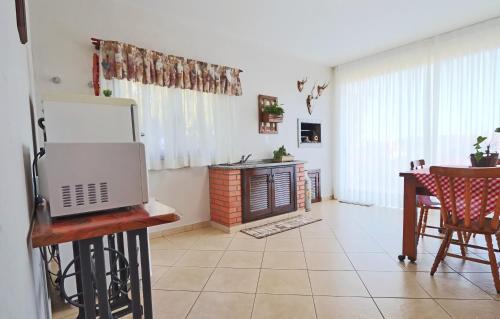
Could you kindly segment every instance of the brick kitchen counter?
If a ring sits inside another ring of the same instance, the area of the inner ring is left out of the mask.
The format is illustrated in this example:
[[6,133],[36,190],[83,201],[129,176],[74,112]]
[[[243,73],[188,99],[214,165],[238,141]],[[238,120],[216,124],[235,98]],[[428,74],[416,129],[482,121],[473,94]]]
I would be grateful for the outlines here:
[[210,209],[211,221],[220,225],[227,230],[242,224],[242,214],[243,210],[242,203],[243,196],[242,189],[242,175],[244,170],[262,168],[274,168],[282,166],[295,166],[295,172],[296,186],[295,190],[296,196],[296,206],[298,210],[304,208],[305,188],[304,161],[298,161],[278,163],[263,161],[250,161],[244,164],[215,165],[209,166]]

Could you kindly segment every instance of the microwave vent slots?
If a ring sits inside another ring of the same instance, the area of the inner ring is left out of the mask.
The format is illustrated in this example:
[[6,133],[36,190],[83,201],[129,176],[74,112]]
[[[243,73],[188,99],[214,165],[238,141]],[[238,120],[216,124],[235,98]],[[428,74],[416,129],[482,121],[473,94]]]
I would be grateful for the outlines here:
[[83,186],[82,184],[78,184],[76,185],[75,186],[75,190],[76,204],[77,206],[81,206],[85,204],[85,200],[84,195]]
[[99,186],[100,188],[101,203],[102,202],[107,202],[109,201],[108,186],[107,182],[101,182]]
[[88,194],[88,198],[89,204],[96,204],[97,202],[97,197],[96,184],[94,183],[92,183],[87,185]]
[[72,205],[71,190],[70,186],[66,185],[68,186],[62,186],[61,189],[62,193],[63,207],[71,207]]
[[[83,206],[87,204],[92,205],[99,203],[97,184],[95,183],[91,183],[86,185],[86,193],[85,190],[84,184],[69,185],[61,186],[61,194],[63,206],[64,207]],[[108,183],[104,182],[98,183],[99,187],[100,202],[105,203],[109,202],[109,198]]]

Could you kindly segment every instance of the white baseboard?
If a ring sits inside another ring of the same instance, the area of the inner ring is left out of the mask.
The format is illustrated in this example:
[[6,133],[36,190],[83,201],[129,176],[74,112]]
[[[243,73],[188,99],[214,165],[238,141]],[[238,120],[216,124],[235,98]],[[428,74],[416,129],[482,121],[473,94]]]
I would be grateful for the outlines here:
[[150,232],[148,233],[150,239],[158,238],[174,234],[190,231],[197,229],[208,227],[210,227],[210,221],[202,221],[204,222],[200,222],[188,225],[185,225],[165,230],[161,230]]

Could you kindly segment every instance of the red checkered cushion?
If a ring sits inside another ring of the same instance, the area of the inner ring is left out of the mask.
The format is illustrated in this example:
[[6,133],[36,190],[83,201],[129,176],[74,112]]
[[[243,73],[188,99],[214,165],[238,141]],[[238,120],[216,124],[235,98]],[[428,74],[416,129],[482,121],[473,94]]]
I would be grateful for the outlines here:
[[[479,218],[481,205],[481,197],[485,179],[471,179],[471,219]],[[454,178],[454,187],[457,211],[457,215],[460,219],[464,219],[465,205],[465,178]],[[488,194],[486,207],[486,211],[490,212],[494,211],[497,199],[500,194],[500,179],[489,179]],[[437,196],[437,188],[434,175],[427,173],[414,173],[416,179],[428,189],[433,195]],[[441,176],[440,178],[445,202],[440,203],[449,211],[451,211],[451,200],[449,179]]]
[[438,199],[437,198],[433,196],[421,195],[417,195],[417,205],[420,206],[426,206],[432,208],[440,208],[440,204]]

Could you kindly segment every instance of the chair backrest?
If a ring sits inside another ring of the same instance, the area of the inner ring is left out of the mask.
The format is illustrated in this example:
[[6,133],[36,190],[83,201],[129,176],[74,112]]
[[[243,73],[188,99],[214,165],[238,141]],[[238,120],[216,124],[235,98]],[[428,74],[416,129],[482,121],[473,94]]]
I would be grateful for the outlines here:
[[425,160],[423,159],[418,159],[420,160],[415,160],[410,162],[410,169],[412,170],[419,169],[423,169],[425,165]]
[[463,168],[431,166],[430,173],[434,176],[437,194],[441,204],[441,213],[444,220],[453,225],[457,226],[462,219],[465,227],[470,227],[473,220],[476,228],[481,229],[485,228],[485,217],[493,212],[491,226],[494,229],[498,228],[500,212],[500,168]]

